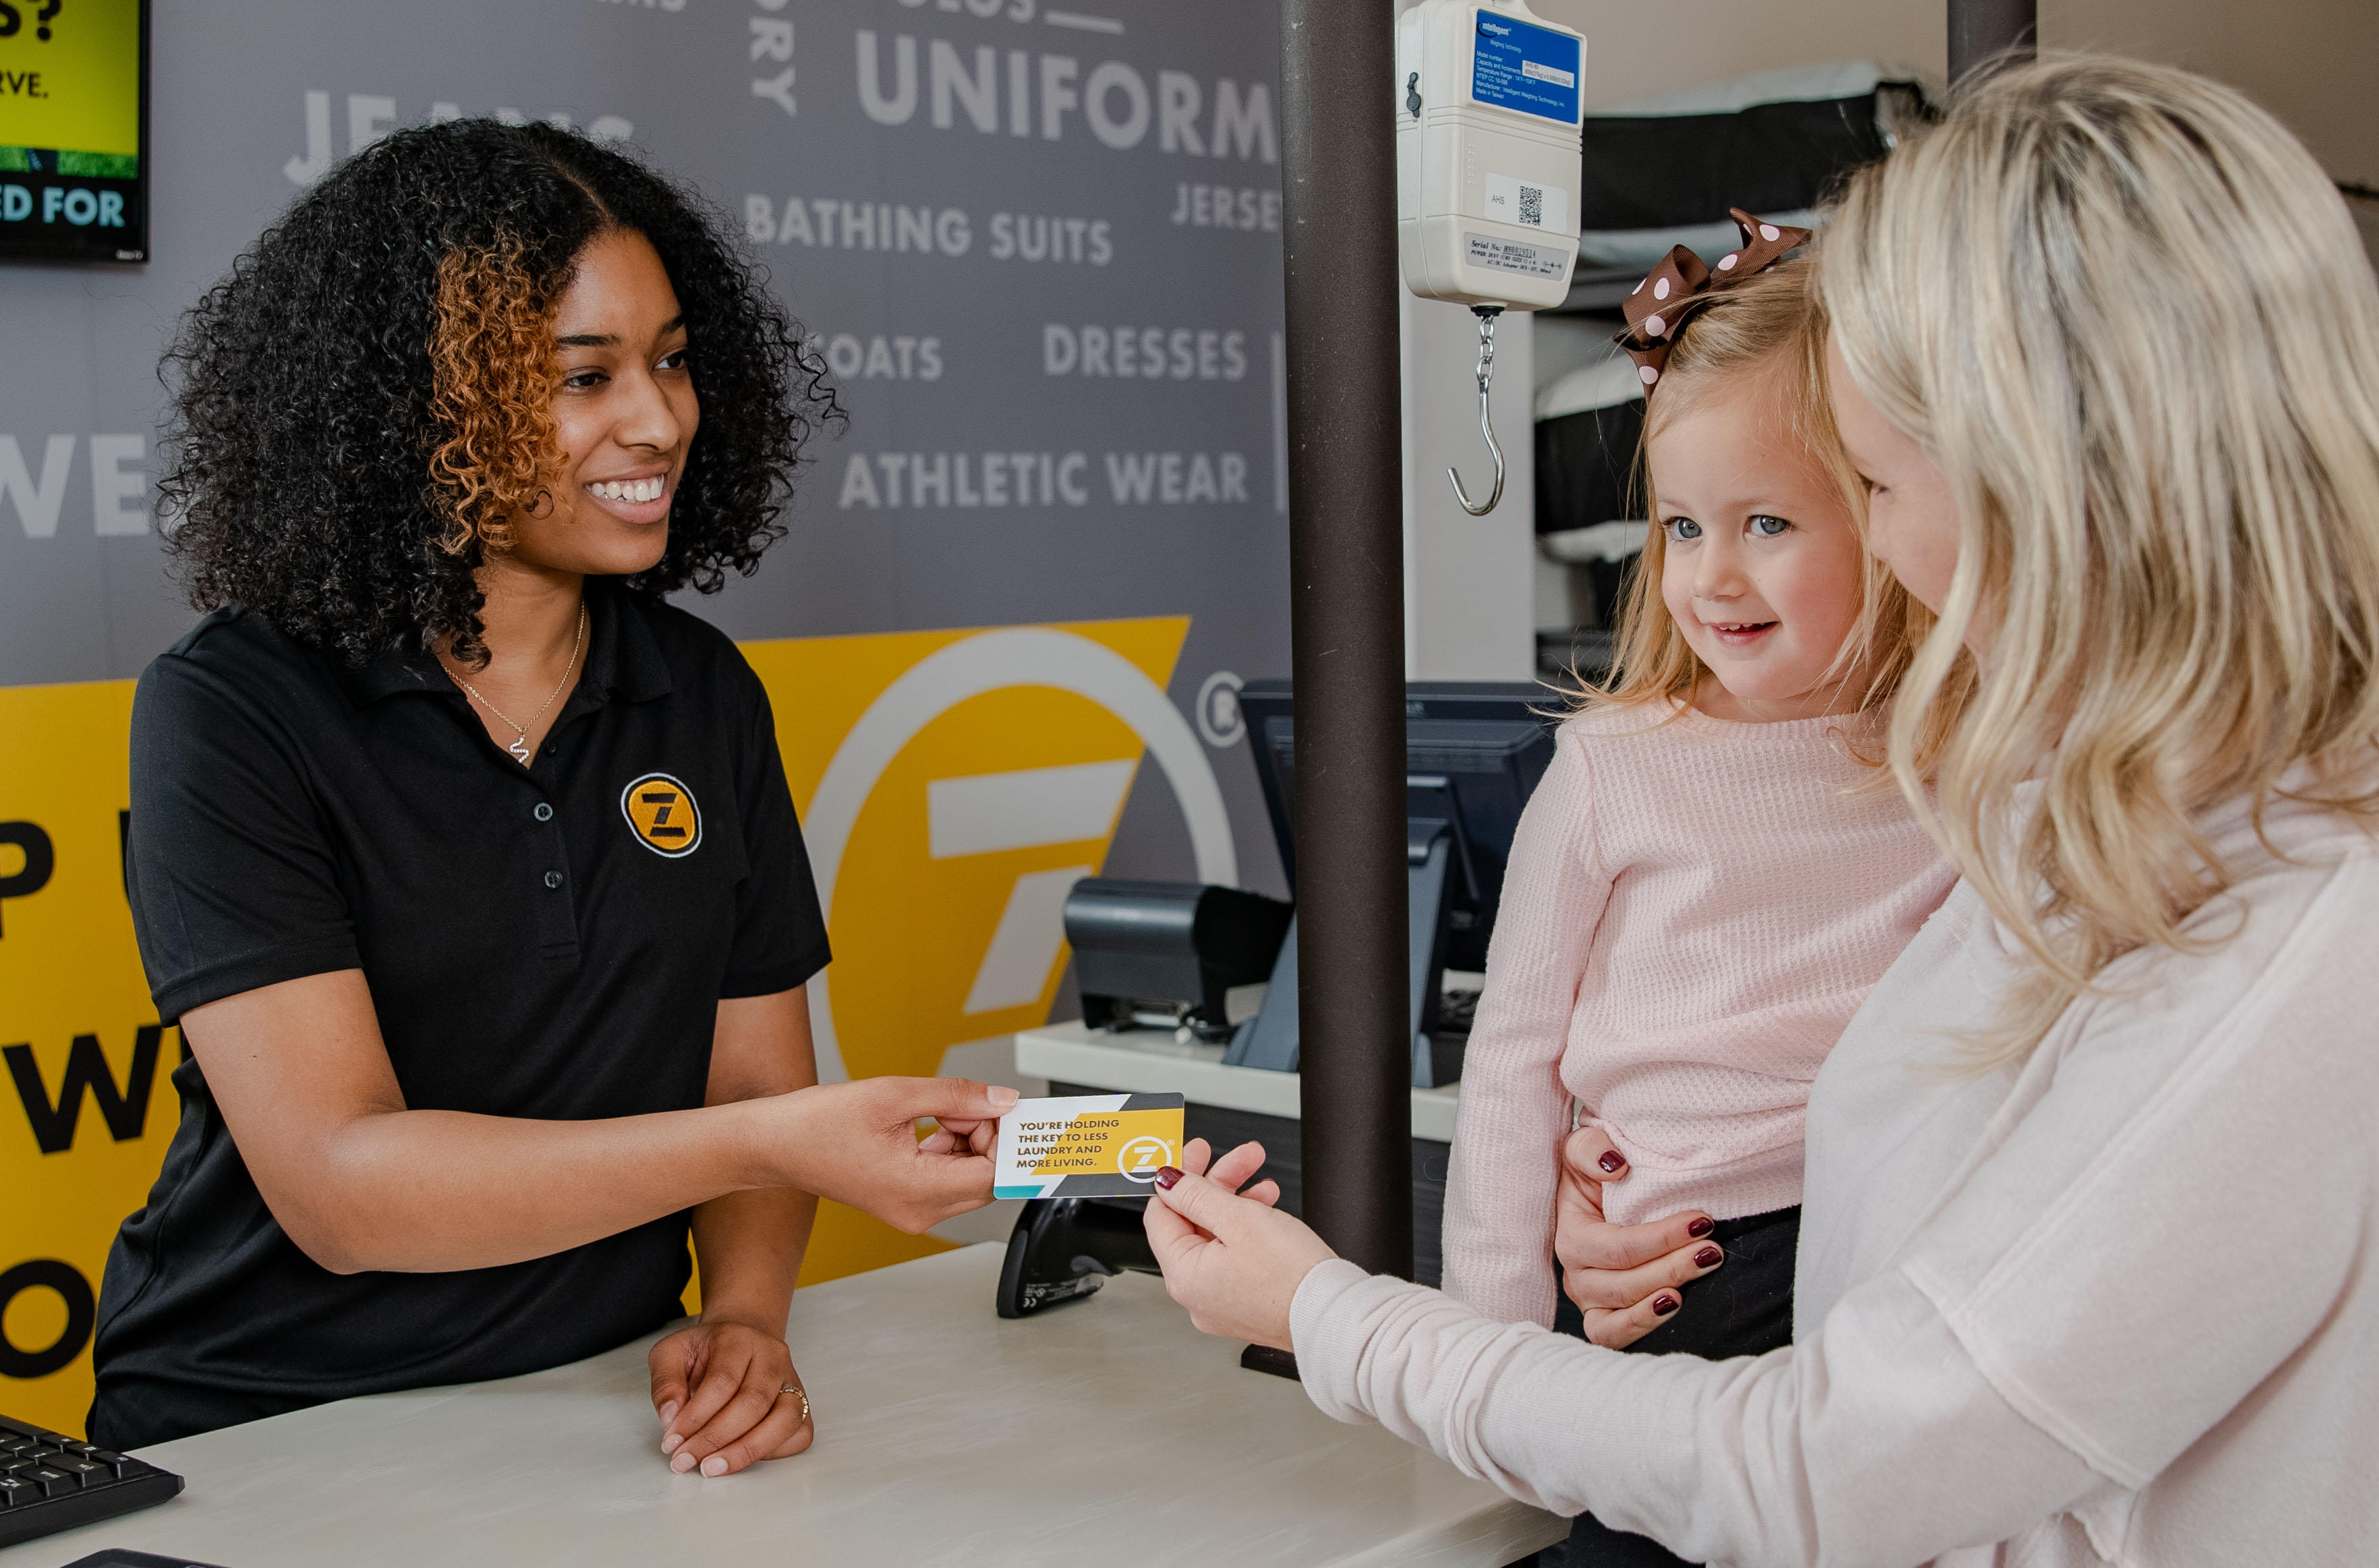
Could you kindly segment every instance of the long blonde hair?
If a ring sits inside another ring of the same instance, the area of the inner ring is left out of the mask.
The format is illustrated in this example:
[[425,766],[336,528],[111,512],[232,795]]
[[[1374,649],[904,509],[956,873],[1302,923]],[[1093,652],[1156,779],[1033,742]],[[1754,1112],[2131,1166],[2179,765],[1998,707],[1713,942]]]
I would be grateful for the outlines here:
[[[2245,798],[2260,813],[2301,763],[2314,765],[2313,797],[2366,821],[2379,806],[2367,779],[2379,718],[2379,289],[2340,196],[2289,132],[2240,92],[2176,69],[2107,59],[2060,58],[2004,71],[1964,92],[1940,125],[1851,182],[1821,247],[1819,287],[1849,370],[1877,410],[1931,455],[1953,488],[1961,548],[1944,613],[1904,679],[1888,744],[1902,786],[1994,914],[2030,954],[2029,972],[1975,1048],[1983,1064],[2021,1059],[2113,959],[2145,946],[2192,952],[2220,939],[2185,927],[2231,877],[2196,821],[2214,805]],[[1988,647],[1972,703],[1930,771],[1935,802],[1915,787],[1919,737],[1978,626]],[[2039,778],[2038,809],[2019,812],[2018,785]]]
[[[1787,260],[1739,284],[1693,316],[1676,336],[1646,417],[1636,473],[1649,528],[1642,553],[1632,567],[1613,640],[1612,670],[1606,680],[1575,694],[1581,710],[1660,700],[1685,702],[1709,674],[1669,611],[1662,590],[1666,539],[1647,454],[1657,433],[1717,393],[1753,382],[1776,394],[1783,426],[1835,480],[1865,544],[1866,501],[1835,429],[1826,380],[1827,321],[1805,260]],[[1837,678],[1866,671],[1860,706],[1872,711],[1888,704],[1932,625],[1932,618],[1872,555],[1862,549],[1861,615],[1829,672]],[[1957,710],[1956,692],[1947,694],[1925,749],[1938,743]]]

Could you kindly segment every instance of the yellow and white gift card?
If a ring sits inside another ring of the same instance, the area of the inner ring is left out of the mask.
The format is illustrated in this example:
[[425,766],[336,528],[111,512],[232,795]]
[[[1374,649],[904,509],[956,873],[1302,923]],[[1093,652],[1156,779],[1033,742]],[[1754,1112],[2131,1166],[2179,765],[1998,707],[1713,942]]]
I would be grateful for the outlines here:
[[1001,1117],[995,1147],[996,1195],[1000,1198],[1045,1198],[1094,1196],[1146,1196],[1160,1168],[1179,1164],[1184,1134],[1184,1096],[1177,1092],[1093,1095],[1022,1100]]

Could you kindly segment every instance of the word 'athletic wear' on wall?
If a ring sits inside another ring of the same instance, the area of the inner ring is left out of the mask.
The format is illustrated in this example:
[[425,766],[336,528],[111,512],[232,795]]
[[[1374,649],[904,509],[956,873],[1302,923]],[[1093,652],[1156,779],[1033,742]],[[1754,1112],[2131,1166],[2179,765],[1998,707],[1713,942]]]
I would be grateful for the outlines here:
[[[1239,679],[1287,666],[1276,9],[1271,0],[1090,0],[1063,9],[1023,0],[431,0],[399,8],[321,0],[300,25],[266,0],[221,0],[154,12],[150,260],[141,266],[6,268],[0,294],[0,1178],[43,1198],[0,1232],[0,1408],[77,1431],[88,1399],[92,1296],[115,1225],[141,1201],[175,1121],[179,1036],[158,1026],[133,945],[121,874],[131,678],[190,623],[157,551],[157,356],[175,319],[293,198],[346,154],[403,125],[461,115],[549,119],[636,146],[707,193],[805,326],[851,416],[847,433],[815,443],[788,537],[753,579],[685,604],[736,635],[768,686],[839,960],[813,993],[827,1073],[931,1072],[1057,1005],[1066,964],[1057,914],[1071,880],[1096,870],[1281,887],[1233,697]],[[924,1247],[830,1204],[811,1253],[810,1279],[897,1260]],[[633,825],[658,849],[674,845],[662,784]]]

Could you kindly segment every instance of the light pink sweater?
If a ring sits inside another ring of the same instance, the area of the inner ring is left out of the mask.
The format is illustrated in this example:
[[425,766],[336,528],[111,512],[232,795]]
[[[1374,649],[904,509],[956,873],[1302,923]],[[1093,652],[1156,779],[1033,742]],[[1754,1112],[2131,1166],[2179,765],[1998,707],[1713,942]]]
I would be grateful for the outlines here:
[[1804,1118],[1810,1083],[1861,1001],[1952,887],[1956,876],[1889,782],[1848,754],[1842,733],[1856,718],[1744,724],[1644,707],[1599,711],[1570,720],[1516,833],[1463,1080],[1443,1229],[1446,1292],[1496,1318],[1550,1324],[1556,1298],[1551,1250],[1559,1144],[1569,1129],[1571,1096],[1629,1157],[1631,1175],[1605,1190],[1607,1217],[1631,1224],[1697,1207],[1722,1219],[1779,1210],[1801,1201]]

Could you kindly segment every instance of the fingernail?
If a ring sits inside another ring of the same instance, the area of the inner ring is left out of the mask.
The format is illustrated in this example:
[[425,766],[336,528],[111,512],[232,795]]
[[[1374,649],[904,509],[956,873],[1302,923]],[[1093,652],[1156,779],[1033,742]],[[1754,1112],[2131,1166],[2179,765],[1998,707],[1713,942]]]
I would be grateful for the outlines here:
[[1714,1228],[1714,1222],[1707,1217],[1700,1217],[1690,1222],[1687,1227],[1689,1236],[1698,1237],[1709,1235]]
[[1607,1173],[1616,1172],[1625,1164],[1624,1157],[1614,1151],[1606,1151],[1597,1162],[1600,1169]]
[[670,1465],[673,1471],[680,1474],[691,1472],[695,1467],[695,1462],[690,1451],[681,1451],[671,1459]]
[[1722,1259],[1722,1254],[1717,1247],[1705,1247],[1696,1253],[1694,1260],[1697,1266],[1705,1269],[1715,1267]]
[[1162,1189],[1170,1190],[1178,1181],[1184,1173],[1176,1167],[1168,1165],[1160,1168],[1154,1177],[1155,1185]]
[[727,1463],[722,1456],[714,1454],[703,1461],[700,1467],[703,1475],[707,1478],[716,1478],[724,1475],[727,1471]]
[[660,1443],[661,1451],[665,1454],[673,1453],[684,1440],[682,1435],[672,1431],[665,1434]]
[[662,1406],[658,1414],[666,1428],[680,1408],[680,1402],[672,1400]]
[[1651,1305],[1655,1314],[1664,1316],[1676,1310],[1682,1302],[1678,1297],[1664,1295],[1655,1298]]
[[1002,1085],[992,1085],[987,1087],[987,1095],[994,1108],[1003,1112],[1011,1108],[1020,1102],[1020,1092],[1013,1088]]

